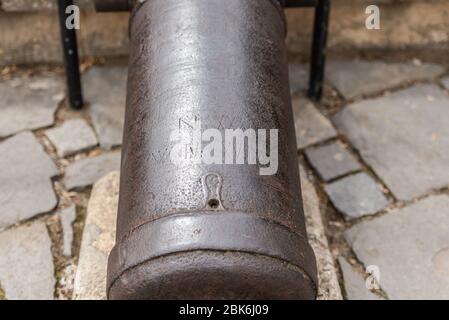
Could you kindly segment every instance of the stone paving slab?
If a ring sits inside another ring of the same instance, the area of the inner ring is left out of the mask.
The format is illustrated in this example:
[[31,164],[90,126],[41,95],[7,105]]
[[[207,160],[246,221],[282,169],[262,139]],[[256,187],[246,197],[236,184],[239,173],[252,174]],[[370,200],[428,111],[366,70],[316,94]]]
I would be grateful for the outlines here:
[[58,170],[48,155],[44,152],[43,148],[31,132],[23,132],[0,143],[0,230],[23,220],[28,219],[38,214],[52,210],[57,205],[57,199],[52,186],[51,177],[58,175]]
[[329,82],[347,99],[352,99],[363,95],[379,93],[384,90],[395,87],[403,83],[408,82],[435,78],[444,73],[444,68],[439,65],[428,63],[387,63],[379,61],[370,61],[352,60],[348,61],[342,60],[330,60],[326,67],[327,72],[326,76]]
[[[82,241],[79,263],[75,279],[74,292],[74,299],[87,300],[95,299],[102,300],[106,299],[106,279],[107,257],[115,241],[115,232],[118,201],[119,173],[113,172],[98,181],[94,186],[88,207],[87,219]],[[303,194],[305,213],[309,240],[317,258],[319,278],[319,290],[318,299],[325,300],[331,299],[335,300],[342,299],[341,293],[332,256],[330,252],[321,219],[319,208],[319,201],[314,187],[305,176],[304,170],[301,166],[300,170],[303,176]]]
[[29,225],[26,225],[11,229],[0,233],[0,281],[7,300],[29,300],[33,299],[46,300],[52,300],[55,284],[53,260],[51,252],[51,242],[44,222],[35,222]]
[[305,91],[308,89],[309,81],[309,71],[308,66],[304,64],[293,63],[288,65],[289,71],[289,72],[290,94],[294,94],[298,92]]
[[364,277],[359,273],[349,264],[345,258],[339,257],[338,260],[343,276],[343,277],[347,300],[383,300],[379,296],[367,289],[366,283]]
[[110,172],[115,171],[120,169],[120,164],[121,156],[120,151],[112,151],[114,152],[105,153],[95,157],[88,157],[72,163],[66,168],[64,182],[67,189],[70,190],[77,188],[81,188],[89,186],[96,182],[99,179]]
[[64,97],[64,93],[61,79],[48,77],[45,78],[37,77],[36,78],[22,79],[17,78],[9,81],[0,81],[0,137],[5,137],[21,131],[38,129],[44,127],[51,126],[54,122],[54,115],[59,103]]
[[328,119],[319,112],[310,100],[303,98],[297,98],[292,100],[292,106],[294,115],[295,127],[298,148],[301,149],[311,145],[331,138],[336,136],[337,132]]
[[101,67],[94,67],[87,72],[83,77],[83,84],[85,99],[89,104],[88,111],[99,139],[100,144],[102,148],[109,149],[114,146],[121,145],[123,132],[125,107],[126,101],[126,90],[127,70],[127,66],[105,66]]
[[325,190],[335,207],[344,215],[345,219],[349,219],[361,217],[365,215],[373,214],[380,211],[390,204],[390,202],[383,193],[382,193],[377,184],[370,176],[363,172],[346,177],[326,185]]
[[64,157],[97,145],[97,139],[94,132],[84,119],[72,119],[64,122],[61,126],[47,130],[45,133],[49,139],[56,148],[57,152],[60,157]]
[[442,188],[449,185],[449,96],[438,87],[434,85],[417,85],[411,88],[397,92],[381,98],[367,100],[352,104],[336,115],[334,119],[337,126],[349,139],[352,144],[358,149],[365,162],[372,167],[377,174],[399,200],[408,200],[425,194],[431,190]]
[[85,158],[74,162],[68,165],[65,171],[64,183],[67,189],[70,190],[77,188],[83,188],[92,185],[99,179],[110,172],[115,171],[120,169],[120,151],[112,151],[114,152],[104,153],[98,156]]
[[327,181],[349,173],[357,171],[361,169],[361,165],[349,151],[345,147],[342,143],[337,141],[327,145],[306,149],[305,153],[312,166],[318,173],[322,180]]
[[449,299],[449,197],[444,195],[430,197],[404,208],[395,211],[369,221],[361,222],[345,232],[345,237],[359,259],[363,262],[365,266],[372,265],[378,266],[380,273],[380,286],[387,294],[390,299]]

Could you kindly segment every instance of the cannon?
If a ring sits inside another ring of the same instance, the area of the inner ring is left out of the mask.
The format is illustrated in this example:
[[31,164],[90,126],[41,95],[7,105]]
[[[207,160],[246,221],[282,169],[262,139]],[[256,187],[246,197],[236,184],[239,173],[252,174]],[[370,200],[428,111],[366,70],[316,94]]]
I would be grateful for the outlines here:
[[[289,89],[285,39],[286,25],[283,0],[153,0],[139,1],[99,0],[96,7],[103,10],[131,10],[130,27],[130,51],[116,243],[109,257],[107,280],[107,295],[109,299],[315,299],[317,292],[317,272],[314,254],[307,240],[300,190],[295,134]],[[322,65],[324,55],[316,59]],[[311,83],[318,80],[312,76]]]

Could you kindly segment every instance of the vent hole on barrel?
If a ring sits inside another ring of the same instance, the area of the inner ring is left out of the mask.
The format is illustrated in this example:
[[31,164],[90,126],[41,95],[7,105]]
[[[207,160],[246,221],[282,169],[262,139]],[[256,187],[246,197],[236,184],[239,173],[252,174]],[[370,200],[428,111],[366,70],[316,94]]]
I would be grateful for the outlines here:
[[210,199],[208,202],[208,206],[213,209],[217,209],[218,208],[220,203],[219,200],[215,199]]

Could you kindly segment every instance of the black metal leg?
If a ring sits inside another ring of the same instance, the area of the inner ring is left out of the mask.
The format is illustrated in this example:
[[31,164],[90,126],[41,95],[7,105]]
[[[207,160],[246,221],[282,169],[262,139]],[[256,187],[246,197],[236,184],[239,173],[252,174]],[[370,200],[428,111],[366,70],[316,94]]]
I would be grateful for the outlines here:
[[73,5],[73,0],[58,0],[59,17],[61,36],[63,50],[64,56],[64,60],[70,106],[74,109],[79,109],[83,107],[83,102],[79,66],[79,62],[77,44],[76,33],[75,29],[70,29],[66,27],[66,20],[68,16],[66,13],[67,6]]
[[315,10],[315,14],[314,29],[312,49],[311,58],[310,77],[309,90],[308,94],[311,99],[318,102],[322,96],[322,92],[324,76],[326,55],[326,46],[329,22],[330,0],[318,0],[317,6]]

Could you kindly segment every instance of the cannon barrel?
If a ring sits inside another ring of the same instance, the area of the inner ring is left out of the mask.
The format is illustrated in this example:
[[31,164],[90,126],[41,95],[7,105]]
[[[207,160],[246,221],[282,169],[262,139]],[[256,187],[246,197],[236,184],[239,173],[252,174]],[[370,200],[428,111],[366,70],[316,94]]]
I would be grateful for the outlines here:
[[130,17],[130,54],[116,242],[109,256],[107,284],[108,299],[314,299],[317,291],[316,259],[307,239],[300,190],[296,143],[289,90],[285,38],[285,22],[281,0],[148,0],[135,4]]

